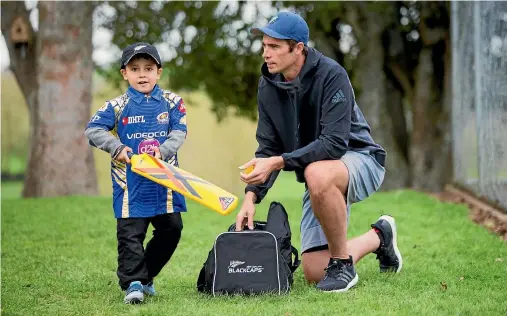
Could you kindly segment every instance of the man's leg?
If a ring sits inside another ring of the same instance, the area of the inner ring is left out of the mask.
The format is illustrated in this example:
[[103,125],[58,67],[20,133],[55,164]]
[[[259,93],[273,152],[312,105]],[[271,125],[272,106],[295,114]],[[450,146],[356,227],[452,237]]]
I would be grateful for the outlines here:
[[[302,253],[302,267],[306,280],[311,283],[316,283],[323,279],[327,265],[331,256],[327,246],[321,246]],[[347,242],[347,248],[349,253],[353,260],[353,264],[355,264],[366,255],[378,249],[380,240],[376,232],[372,228],[366,232],[366,233]]]
[[152,224],[154,228],[152,239],[147,243],[145,254],[145,259],[148,272],[148,283],[152,282],[153,278],[157,276],[163,267],[165,266],[172,256],[180,240],[183,227],[183,225],[180,213],[170,213],[168,214],[158,215],[152,218]]
[[[333,257],[341,258],[340,265],[345,262],[345,266],[351,266],[367,254],[381,249],[380,245],[385,238],[382,237],[383,231],[390,228],[389,224],[385,225],[383,220],[376,223],[375,230],[370,230],[361,236],[344,243],[343,238],[346,234],[348,210],[351,204],[362,200],[374,193],[380,186],[383,180],[385,169],[376,162],[372,156],[361,153],[349,152],[339,161],[324,161],[311,164],[305,172],[309,192],[305,195],[303,217],[301,229],[302,233],[303,270],[308,281],[315,282],[321,280],[324,275],[324,267],[331,265],[334,261],[328,258]],[[345,278],[352,278],[355,273],[353,267],[349,267],[349,275]],[[351,260],[346,260],[348,254],[352,256]],[[386,240],[392,243],[392,238]],[[339,236],[335,236],[338,229]],[[330,242],[326,242],[330,235]]]
[[305,177],[312,209],[323,230],[328,242],[329,252],[332,258],[349,259],[349,253],[347,247],[347,205],[345,199],[347,192],[349,180],[349,173],[345,164],[340,160],[327,160],[311,163],[305,170]]
[[[370,253],[376,254],[379,261],[380,272],[400,272],[402,268],[402,257],[397,245],[397,228],[393,217],[384,215],[380,217],[376,223],[370,226],[374,227],[362,235],[348,241],[347,246],[349,252],[353,259],[353,264],[355,264],[366,255]],[[327,244],[309,249],[303,252],[302,257],[302,267],[306,280],[310,283],[317,283],[324,277],[326,268],[329,262],[330,254]]]

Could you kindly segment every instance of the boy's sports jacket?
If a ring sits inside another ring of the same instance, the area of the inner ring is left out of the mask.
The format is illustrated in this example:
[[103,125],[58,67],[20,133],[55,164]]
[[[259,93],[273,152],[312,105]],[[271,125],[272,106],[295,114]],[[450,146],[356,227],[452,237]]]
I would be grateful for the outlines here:
[[105,103],[95,114],[88,123],[85,133],[91,145],[111,154],[111,174],[113,190],[113,206],[115,217],[120,218],[150,217],[161,214],[186,211],[186,204],[183,196],[152,181],[132,172],[130,164],[121,163],[114,159],[125,145],[131,148],[134,154],[153,153],[153,147],[159,147],[163,159],[173,165],[178,166],[177,151],[183,143],[187,134],[186,111],[183,99],[179,96],[169,91],[163,90],[156,84],[149,97],[129,86],[126,93]]

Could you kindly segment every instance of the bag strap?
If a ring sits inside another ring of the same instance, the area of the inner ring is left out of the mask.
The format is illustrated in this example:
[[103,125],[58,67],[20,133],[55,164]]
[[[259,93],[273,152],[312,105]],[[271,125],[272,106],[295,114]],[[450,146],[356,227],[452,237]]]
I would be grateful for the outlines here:
[[293,246],[291,244],[291,251],[293,255],[294,253],[295,258],[294,262],[290,269],[291,269],[291,272],[294,273],[296,269],[300,266],[301,261],[299,259],[298,253],[297,249]]
[[199,274],[196,286],[199,293],[200,292],[205,292],[205,267],[203,266]]

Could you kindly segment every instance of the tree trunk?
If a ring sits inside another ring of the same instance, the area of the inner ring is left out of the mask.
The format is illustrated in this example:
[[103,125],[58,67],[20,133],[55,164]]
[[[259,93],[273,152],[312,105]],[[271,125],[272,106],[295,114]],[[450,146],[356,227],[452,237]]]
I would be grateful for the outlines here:
[[[91,96],[91,84],[93,68],[92,59],[92,14],[95,5],[91,2],[39,2],[39,33],[33,36],[33,41],[23,59],[8,36],[5,36],[11,59],[11,66],[30,108],[31,129],[31,140],[28,166],[25,175],[24,197],[55,196],[78,194],[90,195],[97,194],[97,180],[92,152],[83,134],[85,126],[90,116]],[[14,16],[21,13],[28,15],[23,2],[8,3],[2,2],[2,32],[4,36]]]
[[[384,31],[391,22],[391,16],[374,10],[369,10],[364,3],[350,3],[347,16],[348,21],[353,25],[353,30],[359,45],[360,51],[354,64],[353,77],[354,86],[358,90],[356,94],[358,104],[366,118],[371,128],[371,132],[373,139],[387,151],[386,174],[382,188],[386,190],[408,186],[410,181],[408,164],[402,149],[396,142],[394,138],[395,133],[394,126],[405,126],[405,122],[398,124],[393,124],[392,119],[404,119],[403,115],[390,116],[401,108],[402,97],[400,92],[395,90],[389,83],[384,72],[384,60],[385,56],[382,38]],[[389,94],[394,92],[394,98]]]
[[[14,75],[25,99],[25,101],[29,109],[30,117],[30,126],[34,127],[34,114],[37,109],[38,102],[37,97],[38,88],[37,77],[35,76],[36,70],[36,40],[37,36],[32,26],[29,21],[29,14],[23,1],[3,1],[1,4],[1,30],[4,37],[9,54],[10,60],[10,68]],[[13,42],[10,32],[10,28],[16,17],[21,17],[27,22],[30,41],[25,44],[17,44]],[[33,136],[34,128],[31,128],[31,132]],[[33,137],[31,137],[29,142],[33,142]]]
[[452,172],[450,145],[450,101],[450,66],[451,60],[448,33],[449,26],[430,28],[426,25],[425,18],[434,18],[435,13],[439,8],[435,4],[421,3],[421,16],[420,31],[423,46],[419,55],[418,65],[414,77],[414,93],[412,102],[413,126],[410,155],[413,173],[413,187],[420,190],[439,191],[451,180]]
[[[34,72],[36,69],[36,44],[35,46],[36,35],[29,21],[29,13],[26,8],[24,2],[5,1],[1,3],[1,30],[6,42],[9,53],[10,61],[10,68],[14,75],[29,107],[31,108],[36,104],[37,90],[37,81]],[[28,32],[31,39],[26,45],[17,45],[11,40],[10,28],[16,17],[22,17],[27,23],[29,27]]]

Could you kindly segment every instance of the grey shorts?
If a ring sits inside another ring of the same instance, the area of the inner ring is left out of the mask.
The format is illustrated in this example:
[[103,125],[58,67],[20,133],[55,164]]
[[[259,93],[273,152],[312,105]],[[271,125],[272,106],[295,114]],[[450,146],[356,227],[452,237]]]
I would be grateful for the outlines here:
[[[346,200],[347,208],[347,224],[350,214],[350,209],[352,204],[362,201],[377,191],[384,180],[385,170],[369,152],[358,152],[348,151],[341,159],[349,170],[349,182]],[[303,213],[301,223],[301,251],[302,253],[312,248],[326,246],[328,242],[320,224],[313,212],[309,194],[306,189],[303,199]]]

